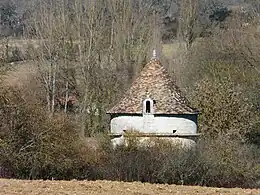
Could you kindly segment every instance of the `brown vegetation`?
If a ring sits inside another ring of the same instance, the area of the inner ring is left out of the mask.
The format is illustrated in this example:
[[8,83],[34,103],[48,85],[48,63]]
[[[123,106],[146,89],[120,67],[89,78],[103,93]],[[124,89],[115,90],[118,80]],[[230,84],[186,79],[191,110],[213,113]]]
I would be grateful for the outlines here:
[[[153,47],[161,49],[159,32],[161,20],[155,12],[156,8],[145,1],[107,1],[77,1],[59,1],[40,0],[37,4],[31,0],[29,5],[31,11],[26,21],[24,36],[25,40],[36,40],[21,51],[16,47],[11,47],[9,38],[2,39],[0,49],[0,166],[8,169],[14,178],[27,179],[102,179],[126,181],[141,181],[155,183],[166,183],[228,187],[259,187],[260,173],[260,135],[259,94],[260,82],[259,33],[256,29],[259,25],[259,17],[254,8],[247,17],[242,14],[231,16],[226,21],[204,27],[201,22],[199,1],[184,0],[181,4],[181,16],[177,44],[164,46],[167,54],[161,52],[160,59],[188,97],[192,105],[200,110],[199,123],[199,130],[202,135],[196,147],[190,151],[183,151],[166,144],[159,144],[150,148],[132,146],[112,149],[107,133],[109,128],[109,121],[106,111],[117,102],[148,60]],[[207,36],[202,38],[201,31],[205,28],[211,33]],[[25,59],[30,60],[21,64],[12,62]],[[36,5],[38,11],[32,11]],[[73,104],[69,103],[73,96]],[[241,23],[248,22],[246,26]]]

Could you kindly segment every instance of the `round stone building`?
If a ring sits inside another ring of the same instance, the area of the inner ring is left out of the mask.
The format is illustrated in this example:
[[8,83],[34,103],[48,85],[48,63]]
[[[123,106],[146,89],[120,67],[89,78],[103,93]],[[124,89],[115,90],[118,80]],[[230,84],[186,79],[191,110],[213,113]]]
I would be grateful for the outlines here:
[[156,57],[155,50],[154,55],[150,62],[144,67],[139,76],[133,83],[120,102],[107,112],[111,116],[110,127],[111,135],[115,137],[112,141],[117,145],[118,144],[123,143],[123,136],[125,131],[130,130],[134,130],[140,132],[143,137],[155,137],[170,138],[176,140],[182,141],[183,143],[188,141],[197,136],[197,123],[198,111],[189,106],[189,104],[185,97],[182,96],[180,90],[172,80],[166,70],[161,63]]

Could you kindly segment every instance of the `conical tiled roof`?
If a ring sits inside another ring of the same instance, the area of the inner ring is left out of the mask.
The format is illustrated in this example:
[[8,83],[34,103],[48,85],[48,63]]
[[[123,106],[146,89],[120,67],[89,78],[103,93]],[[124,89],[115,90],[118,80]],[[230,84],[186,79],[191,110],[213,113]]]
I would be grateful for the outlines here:
[[174,83],[171,79],[167,72],[158,59],[152,59],[144,68],[137,79],[133,82],[131,87],[126,93],[123,99],[116,105],[112,109],[107,112],[113,114],[119,113],[132,114],[141,114],[143,111],[143,101],[148,97],[155,101],[154,110],[154,114],[195,114],[198,112],[190,107],[186,99],[182,96],[178,87]]

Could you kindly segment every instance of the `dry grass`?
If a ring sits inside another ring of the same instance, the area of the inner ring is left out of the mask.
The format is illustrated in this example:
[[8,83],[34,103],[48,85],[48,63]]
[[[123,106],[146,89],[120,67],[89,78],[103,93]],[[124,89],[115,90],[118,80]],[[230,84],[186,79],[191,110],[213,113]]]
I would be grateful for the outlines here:
[[[40,45],[40,40],[32,39],[10,39],[8,42],[8,46],[11,48],[18,48],[23,54],[25,53],[28,46],[33,46],[31,47],[38,48]],[[177,51],[181,48],[184,47],[184,43],[183,43],[176,41],[174,43],[168,44],[163,44],[162,47],[162,51],[164,56],[171,59],[176,56],[179,52]],[[4,49],[6,46],[6,40],[0,40],[0,47],[1,51],[0,52],[3,56],[2,52],[6,51]],[[77,41],[74,41],[74,43],[77,43]]]
[[[27,45],[31,45],[35,47],[35,48],[39,47],[40,41],[35,39],[9,39],[8,42],[9,47],[17,47],[22,50],[26,49],[29,46]],[[1,45],[0,43],[1,46],[5,46],[5,45],[7,42],[7,40],[3,39],[1,39],[0,41]]]
[[162,47],[162,52],[164,56],[168,59],[172,59],[177,58],[180,52],[180,48],[181,49],[185,47],[185,44],[182,42],[183,43],[176,41],[173,43],[167,44],[163,44]]
[[122,182],[100,181],[78,181],[74,180],[70,181],[44,181],[40,180],[36,181],[18,180],[12,180],[0,179],[0,194],[34,194],[32,195],[41,194],[66,194],[70,195],[89,194],[114,194],[112,195],[120,194],[124,195],[129,194],[205,194],[243,194],[248,194],[253,195],[260,194],[260,190],[252,189],[243,189],[237,188],[233,189],[217,188],[212,188],[192,186],[185,186],[169,185],[153,184],[136,182],[130,183]]
[[30,83],[33,77],[35,77],[37,73],[36,66],[32,61],[25,61],[23,62],[17,63],[13,63],[8,66],[10,66],[12,67],[7,73],[4,77],[4,84],[8,86],[18,87],[25,86],[29,86]]

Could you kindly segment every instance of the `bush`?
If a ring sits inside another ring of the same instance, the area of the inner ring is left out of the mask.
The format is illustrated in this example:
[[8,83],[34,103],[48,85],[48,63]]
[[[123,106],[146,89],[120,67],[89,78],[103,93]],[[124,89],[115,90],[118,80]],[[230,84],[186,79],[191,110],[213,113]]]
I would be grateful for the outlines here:
[[80,164],[87,164],[80,155],[81,150],[80,149],[81,145],[75,127],[75,125],[69,117],[58,114],[52,117],[51,118],[41,105],[25,101],[22,93],[12,88],[1,88],[0,103],[0,166],[4,167],[11,171],[15,178],[33,179],[42,178],[73,178],[78,176],[74,172],[74,168],[76,165],[80,168]]
[[256,154],[254,148],[230,140],[223,137],[216,140],[200,140],[197,145],[197,147],[191,150],[183,150],[177,147],[163,144],[159,144],[153,147],[120,147],[115,150],[110,150],[105,153],[105,159],[98,164],[98,177],[95,179],[102,179],[126,181],[138,181],[156,183],[181,184],[190,185],[200,185],[222,187],[257,187],[257,181],[260,177],[259,167],[258,166],[260,161],[259,155]]
[[255,152],[253,147],[239,143],[239,142],[228,139],[229,138],[224,136],[214,140],[202,141],[198,146],[196,163],[198,164],[197,175],[199,183],[194,183],[197,185],[201,185],[221,187],[256,187],[258,183],[256,183],[259,178],[259,172],[255,172],[259,163],[259,156],[255,156]]
[[200,108],[199,125],[200,132],[204,135],[208,137],[215,138],[219,136],[224,135],[232,139],[238,139],[241,141],[245,140],[246,134],[250,132],[252,128],[256,123],[259,119],[255,111],[254,111],[252,103],[247,100],[247,98],[243,97],[243,91],[239,90],[237,86],[232,82],[225,78],[216,81],[206,78],[198,82],[194,91],[191,98],[195,107]]

